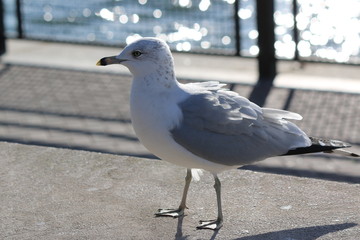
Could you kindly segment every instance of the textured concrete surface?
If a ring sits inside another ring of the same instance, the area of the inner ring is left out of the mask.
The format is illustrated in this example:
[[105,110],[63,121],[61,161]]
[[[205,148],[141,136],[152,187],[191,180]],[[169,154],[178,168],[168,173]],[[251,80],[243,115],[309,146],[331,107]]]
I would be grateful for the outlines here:
[[54,148],[4,143],[0,143],[0,239],[12,240],[37,239],[212,239],[273,240],[278,239],[319,240],[332,239],[352,240],[360,238],[360,185],[256,172],[245,170],[233,170],[220,174],[223,187],[224,227],[218,232],[194,229],[199,220],[213,218],[216,213],[215,196],[212,177],[205,173],[200,182],[192,182],[188,198],[188,210],[186,216],[180,219],[164,218],[155,218],[153,214],[158,208],[178,206],[184,180],[185,170],[162,161]]

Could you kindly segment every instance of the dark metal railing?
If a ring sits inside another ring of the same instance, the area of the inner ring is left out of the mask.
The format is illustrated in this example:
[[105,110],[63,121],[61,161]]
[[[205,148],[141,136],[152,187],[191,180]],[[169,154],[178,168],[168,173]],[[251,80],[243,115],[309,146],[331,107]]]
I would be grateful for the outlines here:
[[4,54],[6,52],[5,37],[4,19],[3,3],[2,0],[0,0],[0,56]]
[[234,33],[235,39],[235,45],[236,51],[235,55],[238,56],[240,56],[241,49],[241,45],[240,28],[240,19],[238,15],[238,12],[240,8],[239,4],[240,5],[238,0],[236,0],[234,4],[234,16],[233,14],[234,20],[234,29],[235,35]]
[[299,38],[299,34],[298,30],[296,16],[297,18],[298,12],[298,5],[297,0],[293,0],[292,2],[293,14],[294,27],[293,30],[293,38],[295,45],[294,60],[299,60],[299,52],[298,48]]
[[268,95],[270,91],[277,73],[276,66],[275,45],[274,47],[275,39],[275,35],[274,31],[275,25],[273,16],[274,14],[274,0],[257,0],[257,25],[259,34],[258,39],[259,52],[258,57],[258,72],[259,74],[258,81],[250,95],[250,100],[256,103],[261,106],[263,106]]
[[22,0],[16,0],[16,9],[17,25],[17,32],[18,36],[17,37],[21,39],[24,38],[23,29],[23,22],[22,20],[23,16],[22,11],[21,7],[22,9],[22,3],[21,5]]

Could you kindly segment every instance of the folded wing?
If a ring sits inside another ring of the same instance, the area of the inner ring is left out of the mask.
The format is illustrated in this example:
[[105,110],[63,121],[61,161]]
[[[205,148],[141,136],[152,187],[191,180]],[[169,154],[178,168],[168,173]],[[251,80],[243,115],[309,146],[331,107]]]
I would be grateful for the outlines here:
[[307,135],[294,124],[284,119],[290,119],[301,120],[301,115],[282,110],[261,108],[247,99],[240,96],[236,93],[222,89],[212,89],[192,94],[182,102],[178,103],[183,115],[182,121],[170,131],[173,137],[177,143],[196,155],[213,162],[231,166],[238,166],[261,160],[273,156],[285,154],[291,149],[310,146],[311,142]]

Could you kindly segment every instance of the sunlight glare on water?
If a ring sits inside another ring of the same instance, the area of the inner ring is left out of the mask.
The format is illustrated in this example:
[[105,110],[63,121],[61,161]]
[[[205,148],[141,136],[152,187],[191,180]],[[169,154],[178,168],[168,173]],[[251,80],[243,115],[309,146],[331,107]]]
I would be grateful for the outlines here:
[[338,62],[347,62],[356,59],[359,61],[360,54],[359,50],[360,42],[360,0],[348,0],[344,1],[328,0],[315,1],[311,0],[298,0],[298,13],[296,17],[296,25],[299,35],[299,40],[297,47],[293,39],[293,30],[295,26],[294,17],[292,11],[292,0],[276,0],[277,7],[274,15],[275,25],[276,41],[275,46],[278,57],[282,58],[293,59],[296,47],[298,49],[299,57],[314,59],[320,59]]
[[114,12],[111,11],[105,8],[104,8],[102,9],[101,9],[99,13],[96,13],[96,15],[101,17],[101,18],[106,20],[109,21],[113,21],[115,20],[115,16]]
[[[135,1],[125,0],[118,1],[108,0],[92,0],[77,2],[66,0],[23,0],[24,23],[25,36],[29,38],[42,39],[51,39],[62,41],[92,42],[116,45],[124,42],[128,43],[142,36],[155,36],[167,41],[172,49],[179,51],[198,51],[231,55],[236,53],[235,38],[234,12],[240,19],[240,54],[246,56],[257,56],[259,49],[257,45],[258,33],[256,26],[256,0],[239,0],[239,9],[234,8],[235,0],[182,0],[160,1],[139,0]],[[276,39],[275,44],[276,53],[279,58],[290,59],[294,58],[296,49],[300,58],[338,62],[351,62],[360,63],[360,0],[297,0],[298,14],[293,17],[293,0],[275,0],[275,10],[274,14]],[[4,0],[6,32],[13,36],[16,29],[16,18],[10,14],[15,12],[14,0]],[[294,34],[294,28],[297,28],[298,38],[297,44]]]

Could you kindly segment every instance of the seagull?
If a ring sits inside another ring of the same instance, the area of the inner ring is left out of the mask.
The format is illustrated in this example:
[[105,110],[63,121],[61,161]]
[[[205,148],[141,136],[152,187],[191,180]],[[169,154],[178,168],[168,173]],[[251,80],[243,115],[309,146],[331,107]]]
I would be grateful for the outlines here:
[[318,152],[335,153],[355,157],[360,155],[343,150],[351,145],[337,140],[326,140],[308,136],[302,130],[289,120],[302,120],[299,114],[278,109],[263,108],[234,92],[224,88],[225,85],[215,81],[183,84],[177,81],[174,70],[174,61],[168,45],[161,39],[148,37],[139,39],[126,46],[118,56],[103,57],[96,64],[102,66],[113,64],[121,64],[128,68],[133,76],[130,99],[130,107],[132,124],[136,134],[141,142],[148,150],[161,159],[186,168],[185,186],[179,207],[175,209],[159,209],[155,216],[179,217],[184,215],[188,190],[192,179],[198,173],[197,169],[206,170],[213,174],[215,182],[214,186],[217,198],[218,213],[216,220],[200,221],[199,229],[206,229],[219,230],[223,224],[223,219],[221,199],[221,184],[217,174],[223,171],[236,168],[272,157],[279,156]]

